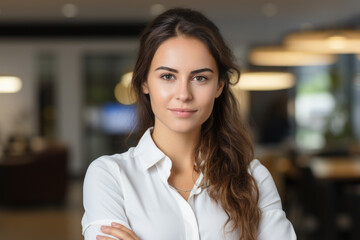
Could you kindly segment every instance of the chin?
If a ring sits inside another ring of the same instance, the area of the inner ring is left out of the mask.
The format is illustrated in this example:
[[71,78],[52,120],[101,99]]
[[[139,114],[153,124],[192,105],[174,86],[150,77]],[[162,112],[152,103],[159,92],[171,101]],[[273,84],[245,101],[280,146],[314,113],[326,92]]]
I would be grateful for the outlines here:
[[165,119],[157,118],[158,121],[154,121],[158,123],[154,125],[156,126],[157,124],[159,128],[163,128],[165,131],[169,131],[174,133],[185,134],[201,131],[201,127],[205,119],[194,118],[192,119],[175,119],[171,118],[169,119]]
[[191,125],[182,123],[182,124],[175,125],[169,126],[169,129],[174,132],[179,133],[185,134],[187,133],[191,133],[195,131],[199,131],[201,129],[201,125]]

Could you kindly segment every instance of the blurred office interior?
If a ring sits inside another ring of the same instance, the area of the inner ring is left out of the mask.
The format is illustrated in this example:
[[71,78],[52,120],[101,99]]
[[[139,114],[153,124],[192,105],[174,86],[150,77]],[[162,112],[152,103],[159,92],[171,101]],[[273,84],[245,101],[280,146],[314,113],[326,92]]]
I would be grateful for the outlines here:
[[0,4],[0,240],[35,239],[82,240],[80,221],[83,213],[82,200],[82,182],[88,165],[100,155],[123,152],[136,144],[136,134],[127,137],[136,124],[136,106],[129,95],[128,83],[136,56],[140,32],[153,17],[172,7],[189,7],[201,11],[216,23],[234,52],[243,73],[238,84],[233,89],[239,99],[243,116],[249,122],[255,143],[257,157],[270,171],[278,188],[287,216],[293,224],[300,240],[360,240],[360,99],[360,3],[356,0],[287,1],[283,0],[240,1],[230,0],[161,1],[145,0],[122,1],[106,0],[49,1],[39,0],[26,1],[2,0]]

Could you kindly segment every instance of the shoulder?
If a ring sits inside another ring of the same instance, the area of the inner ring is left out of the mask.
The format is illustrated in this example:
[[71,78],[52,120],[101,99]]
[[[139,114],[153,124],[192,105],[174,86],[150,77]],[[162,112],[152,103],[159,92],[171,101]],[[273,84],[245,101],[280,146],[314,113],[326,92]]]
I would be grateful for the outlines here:
[[111,168],[117,165],[119,166],[120,165],[126,164],[126,161],[129,161],[131,157],[131,155],[132,149],[127,150],[129,151],[120,154],[108,155],[104,155],[92,161],[90,165],[89,164],[89,169],[95,168],[96,169],[107,168]]
[[276,186],[270,173],[266,167],[260,163],[260,161],[256,159],[255,159],[251,162],[250,166],[249,171],[256,181],[259,191],[259,207],[264,211],[274,209],[282,209],[281,202]]
[[103,201],[105,197],[106,198],[110,198],[115,197],[122,196],[123,192],[123,180],[126,176],[126,173],[130,167],[127,165],[132,162],[128,155],[132,152],[128,152],[120,154],[102,156],[93,161],[89,166],[86,172],[83,185],[84,201],[89,202]]
[[127,160],[126,156],[124,159],[124,154],[115,154],[113,155],[105,155],[98,158],[91,162],[88,168],[87,172],[97,171],[101,171],[100,172],[105,170],[109,171],[113,169],[113,168],[117,166],[121,166],[122,162],[126,161]]
[[[123,172],[127,167],[127,163],[130,162],[126,154],[117,154],[109,156],[102,156],[93,161],[89,166],[86,173],[83,185],[83,203],[85,211],[82,221],[83,229],[83,233],[86,239],[88,239],[90,235],[100,234],[99,227],[98,225],[109,225],[113,221],[121,222],[127,226],[126,215],[124,212],[124,199],[125,189],[122,185],[124,176]],[[93,239],[96,237],[90,237]]]
[[286,217],[285,213],[282,209],[281,201],[276,186],[270,173],[265,166],[262,165],[259,160],[254,159],[250,164],[249,171],[256,181],[259,191],[259,200],[258,205],[261,210],[262,214],[261,220],[259,226],[259,231],[258,240],[263,239],[272,240],[283,239],[296,240],[296,235],[293,228],[291,223]]
[[267,168],[263,165],[261,163],[258,159],[255,159],[251,161],[249,169],[250,174],[254,177],[258,185],[259,185],[265,182],[270,181],[271,183],[272,179],[271,175]]
[[105,155],[98,158],[91,162],[86,172],[85,180],[92,179],[92,178],[106,180],[113,178],[117,179],[119,175],[122,171],[126,171],[130,168],[128,164],[133,164],[133,156],[132,158],[133,152],[133,148],[130,148],[128,151],[120,154],[109,155]]

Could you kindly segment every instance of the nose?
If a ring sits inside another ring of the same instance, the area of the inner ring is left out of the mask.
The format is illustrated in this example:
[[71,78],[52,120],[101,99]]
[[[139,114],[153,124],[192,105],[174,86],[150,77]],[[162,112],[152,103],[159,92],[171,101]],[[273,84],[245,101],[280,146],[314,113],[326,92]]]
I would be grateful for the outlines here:
[[179,81],[178,82],[177,91],[176,95],[176,99],[182,101],[188,101],[192,99],[193,98],[191,88],[190,83],[187,79],[183,79]]

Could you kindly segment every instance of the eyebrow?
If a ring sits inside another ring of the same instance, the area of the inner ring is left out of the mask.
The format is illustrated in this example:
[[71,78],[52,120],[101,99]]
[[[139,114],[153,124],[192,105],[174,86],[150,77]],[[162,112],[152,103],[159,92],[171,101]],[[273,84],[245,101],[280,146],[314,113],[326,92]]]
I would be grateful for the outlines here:
[[[212,69],[208,68],[200,68],[202,69],[198,69],[191,72],[191,74],[195,74],[203,72],[210,72],[214,73],[214,71]],[[162,66],[157,68],[156,67],[155,71],[160,70],[166,70],[171,72],[178,73],[178,70],[168,67]]]

